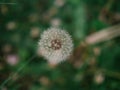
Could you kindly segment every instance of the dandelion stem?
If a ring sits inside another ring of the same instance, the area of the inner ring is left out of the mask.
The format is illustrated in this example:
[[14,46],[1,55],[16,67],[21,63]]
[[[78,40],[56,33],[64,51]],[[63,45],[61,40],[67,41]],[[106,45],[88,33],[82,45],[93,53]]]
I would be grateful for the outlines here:
[[27,62],[20,66],[22,67],[18,68],[18,70],[14,73],[11,75],[4,81],[3,82],[0,86],[0,90],[1,89],[3,88],[5,84],[7,84],[9,80],[11,80],[15,75],[16,77],[16,73],[17,74],[29,63],[37,56],[35,55],[33,55]]

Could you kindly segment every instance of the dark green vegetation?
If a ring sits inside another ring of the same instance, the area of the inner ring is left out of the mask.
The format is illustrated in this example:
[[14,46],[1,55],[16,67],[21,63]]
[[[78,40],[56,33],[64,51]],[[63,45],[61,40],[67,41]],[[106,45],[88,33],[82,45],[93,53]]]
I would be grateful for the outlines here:
[[[83,42],[88,36],[105,28],[110,27],[119,23],[120,23],[120,0],[0,0],[0,90],[120,90],[120,37],[116,37],[109,40],[103,42],[95,43],[85,46],[80,42]],[[66,30],[70,33],[73,39],[74,45],[75,50],[73,56],[70,57],[70,59],[56,66],[50,65],[48,63],[45,59],[40,56],[36,55],[37,45],[40,38],[41,33],[52,25],[57,26]],[[23,65],[25,68],[20,69]]]

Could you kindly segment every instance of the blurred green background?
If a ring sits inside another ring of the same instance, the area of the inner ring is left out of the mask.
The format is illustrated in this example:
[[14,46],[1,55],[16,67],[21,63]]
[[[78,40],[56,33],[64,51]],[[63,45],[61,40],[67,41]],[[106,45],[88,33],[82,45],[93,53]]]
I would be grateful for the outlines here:
[[[88,45],[85,47],[81,46],[86,37],[105,28],[118,24],[120,21],[120,0],[0,0],[0,90],[120,90],[120,37],[115,38],[104,42],[92,45]],[[58,27],[64,29],[70,33],[73,39],[75,51],[74,52],[74,58],[66,61],[57,65],[58,66],[49,65],[47,61],[40,56],[36,55],[37,48],[41,33],[45,30],[52,26]],[[23,66],[25,67],[20,70],[19,69]],[[5,80],[9,80],[6,83]]]

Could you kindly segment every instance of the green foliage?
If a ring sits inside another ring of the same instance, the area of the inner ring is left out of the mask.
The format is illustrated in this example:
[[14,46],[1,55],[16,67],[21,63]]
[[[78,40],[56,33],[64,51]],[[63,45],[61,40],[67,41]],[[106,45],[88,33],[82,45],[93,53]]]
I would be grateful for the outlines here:
[[[89,45],[83,48],[81,43],[86,39],[86,37],[95,32],[101,31],[103,29],[116,24],[120,22],[120,9],[119,0],[0,0],[0,90],[120,90],[120,37],[108,41],[93,45]],[[43,58],[39,55],[36,55],[37,52],[38,42],[43,31],[50,27],[58,22],[58,24],[56,27],[62,28],[68,31],[71,35],[74,43],[74,47],[76,51],[74,55],[74,60],[67,60],[57,65],[58,66],[51,65]]]

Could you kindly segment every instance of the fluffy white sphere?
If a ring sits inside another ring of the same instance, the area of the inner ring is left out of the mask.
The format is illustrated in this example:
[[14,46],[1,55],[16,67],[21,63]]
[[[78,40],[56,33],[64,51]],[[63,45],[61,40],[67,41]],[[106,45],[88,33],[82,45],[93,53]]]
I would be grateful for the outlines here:
[[46,58],[49,62],[49,63],[54,64],[56,64],[62,61],[67,59],[70,55],[73,49],[73,43],[71,37],[65,30],[60,30],[62,29],[52,27],[52,28],[49,29],[43,32],[43,35],[42,33],[41,38],[38,45],[38,50],[42,56]]

